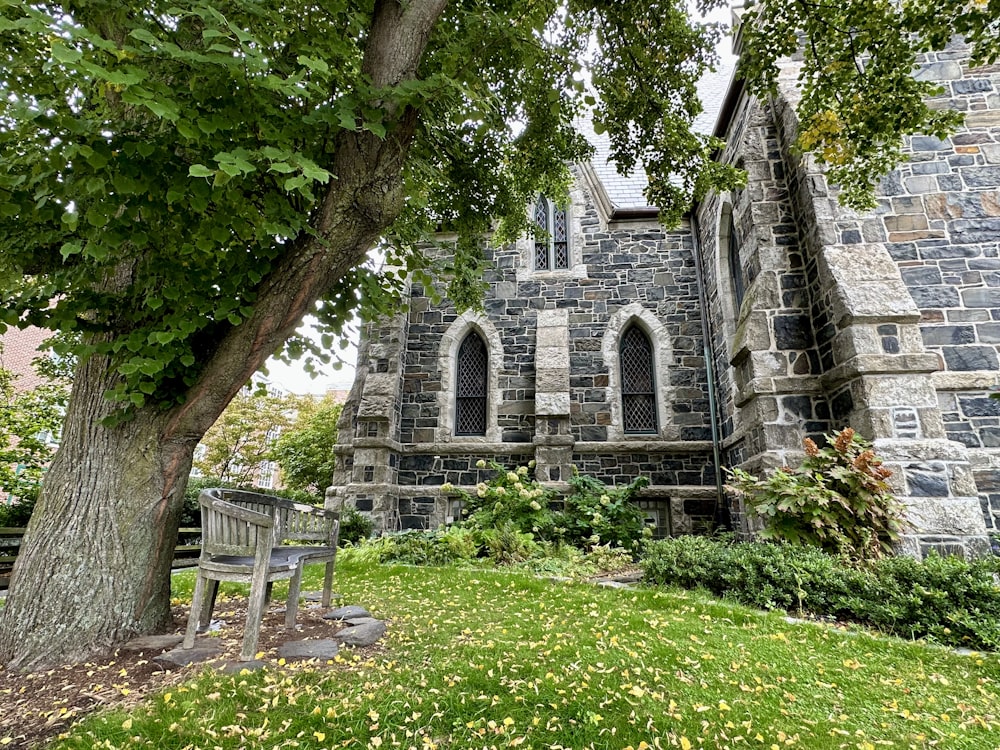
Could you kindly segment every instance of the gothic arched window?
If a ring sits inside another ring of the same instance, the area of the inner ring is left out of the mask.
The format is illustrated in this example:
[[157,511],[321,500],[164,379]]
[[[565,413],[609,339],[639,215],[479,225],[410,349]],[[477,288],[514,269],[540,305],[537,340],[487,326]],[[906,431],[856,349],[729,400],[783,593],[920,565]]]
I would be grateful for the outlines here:
[[485,342],[477,332],[470,331],[459,347],[456,365],[456,399],[455,436],[482,436],[486,435],[487,417],[488,351]]
[[558,206],[543,196],[539,196],[534,212],[534,221],[541,231],[534,244],[534,266],[536,270],[569,269],[568,221],[566,209]]
[[623,430],[626,434],[647,433],[655,433],[657,429],[655,383],[653,351],[650,339],[640,327],[634,324],[626,329],[621,338],[620,347],[621,394],[623,410]]

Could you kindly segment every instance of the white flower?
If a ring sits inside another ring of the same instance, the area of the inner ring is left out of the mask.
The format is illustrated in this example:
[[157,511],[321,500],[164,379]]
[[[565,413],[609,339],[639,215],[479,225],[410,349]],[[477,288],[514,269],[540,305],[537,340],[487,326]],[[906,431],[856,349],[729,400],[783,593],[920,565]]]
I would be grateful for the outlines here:
[[497,487],[495,490],[497,494],[502,496],[506,494],[506,489],[503,487]]
[[540,505],[537,501],[533,500],[532,500],[530,504],[530,506],[532,509],[537,511],[541,509]]
[[447,493],[454,491],[454,486],[450,482],[446,482],[441,485],[441,491]]
[[610,504],[610,499],[608,495],[605,494],[600,496],[600,502],[601,504],[606,506]]
[[514,472],[507,472],[506,476],[508,481],[513,483],[518,481],[518,475]]
[[523,477],[528,475],[528,471],[529,471],[527,466],[521,466],[517,468],[517,474]]
[[476,467],[481,469],[486,467],[486,463],[484,459],[479,459],[476,463]]
[[536,464],[536,460],[530,460],[527,465],[529,469],[535,468]]
[[487,486],[483,483],[478,483],[476,492],[478,497],[482,498],[486,496],[487,492]]

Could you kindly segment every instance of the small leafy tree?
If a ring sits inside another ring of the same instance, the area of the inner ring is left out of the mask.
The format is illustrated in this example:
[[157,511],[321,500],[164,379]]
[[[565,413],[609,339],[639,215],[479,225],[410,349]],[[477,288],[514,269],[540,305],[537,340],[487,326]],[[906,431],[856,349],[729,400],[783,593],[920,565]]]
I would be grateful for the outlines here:
[[808,437],[804,442],[806,457],[798,468],[777,470],[761,479],[737,468],[728,471],[730,482],[726,487],[737,497],[743,499],[749,512],[763,519],[766,526],[760,536],[801,545],[813,545],[830,552],[861,560],[877,559],[891,551],[903,528],[904,507],[892,494],[886,480],[891,474],[874,452],[870,444],[848,427],[838,433],[826,436],[827,445],[821,449]]
[[0,368],[0,486],[10,500],[17,497],[19,511],[4,511],[2,524],[23,525],[27,520],[38,494],[42,477],[54,451],[50,437],[59,435],[68,396],[67,383],[55,373],[50,376],[46,372],[47,382],[29,390],[17,389],[18,375],[4,368]]
[[303,400],[299,408],[297,417],[287,430],[283,431],[271,450],[271,456],[281,467],[283,483],[290,488],[305,490],[321,495],[332,480],[335,459],[333,450],[337,440],[337,426],[342,409],[342,404],[335,402],[332,396],[327,395],[320,400],[313,399]]
[[194,461],[194,466],[205,475],[240,485],[249,485],[254,482],[261,462],[270,459],[271,450],[281,431],[290,425],[292,412],[297,403],[295,397],[273,395],[260,388],[242,390],[226,408],[201,441],[202,447]]

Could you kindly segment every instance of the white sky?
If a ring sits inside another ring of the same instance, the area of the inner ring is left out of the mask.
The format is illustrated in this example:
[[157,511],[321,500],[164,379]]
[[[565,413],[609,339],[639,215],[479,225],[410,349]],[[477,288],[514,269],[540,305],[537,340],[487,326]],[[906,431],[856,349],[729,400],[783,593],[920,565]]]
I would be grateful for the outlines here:
[[[268,377],[276,385],[292,393],[299,394],[323,394],[329,390],[347,390],[352,386],[357,353],[356,333],[352,338],[349,348],[339,353],[344,364],[340,370],[335,370],[330,366],[320,368],[320,374],[315,380],[306,373],[298,361],[289,365],[273,359],[268,360]],[[731,12],[728,6],[715,10],[706,17],[708,20],[729,23],[731,19]],[[722,65],[732,64],[731,45],[730,39],[726,35],[721,44]],[[307,320],[298,332],[307,336],[312,329]],[[696,13],[694,0],[689,0],[688,4],[692,13]]]

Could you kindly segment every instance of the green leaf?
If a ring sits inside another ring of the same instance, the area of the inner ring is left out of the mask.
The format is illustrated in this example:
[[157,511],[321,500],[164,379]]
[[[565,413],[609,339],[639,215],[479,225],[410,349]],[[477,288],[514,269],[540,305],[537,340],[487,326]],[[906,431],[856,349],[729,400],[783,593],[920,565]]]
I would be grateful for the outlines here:
[[67,242],[62,245],[60,249],[60,253],[63,259],[67,260],[74,255],[78,255],[82,253],[82,247],[80,243],[76,242]]
[[200,177],[210,177],[215,175],[215,171],[201,164],[195,164],[190,166],[189,171],[189,176]]
[[158,41],[153,35],[153,34],[146,29],[142,28],[136,28],[129,32],[130,37],[138,41],[144,42],[151,46],[157,45]]
[[329,72],[329,67],[327,63],[321,59],[311,57],[304,55],[299,55],[297,58],[297,62],[311,70],[327,73]]

